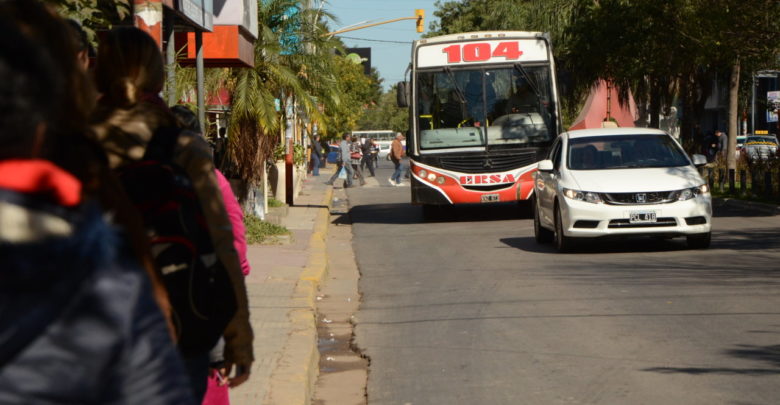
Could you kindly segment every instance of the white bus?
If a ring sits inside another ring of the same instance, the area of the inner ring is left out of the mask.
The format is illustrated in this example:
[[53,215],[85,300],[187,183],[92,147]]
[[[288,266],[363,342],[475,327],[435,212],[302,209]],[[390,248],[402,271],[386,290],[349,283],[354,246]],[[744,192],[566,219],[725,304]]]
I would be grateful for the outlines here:
[[549,36],[539,32],[471,32],[417,40],[413,43],[409,82],[398,83],[399,106],[409,106],[411,131],[407,141],[407,150],[412,171],[411,198],[413,204],[421,204],[426,214],[435,212],[438,205],[518,201],[531,199],[533,190],[533,173],[536,169],[536,163],[544,158],[548,149],[561,130],[555,68]]
[[387,159],[391,146],[392,142],[395,138],[397,132],[390,130],[358,130],[350,132],[354,143],[354,141],[360,141],[363,139],[369,140],[374,139],[379,147],[378,159]]

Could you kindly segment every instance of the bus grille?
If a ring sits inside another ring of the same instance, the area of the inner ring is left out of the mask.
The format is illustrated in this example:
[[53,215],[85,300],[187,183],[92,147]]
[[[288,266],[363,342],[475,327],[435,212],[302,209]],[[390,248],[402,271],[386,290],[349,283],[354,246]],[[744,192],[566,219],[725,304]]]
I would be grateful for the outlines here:
[[461,156],[443,157],[440,159],[442,169],[465,173],[470,173],[501,172],[523,167],[534,163],[537,159],[536,152],[526,152],[524,153],[500,154],[488,154]]

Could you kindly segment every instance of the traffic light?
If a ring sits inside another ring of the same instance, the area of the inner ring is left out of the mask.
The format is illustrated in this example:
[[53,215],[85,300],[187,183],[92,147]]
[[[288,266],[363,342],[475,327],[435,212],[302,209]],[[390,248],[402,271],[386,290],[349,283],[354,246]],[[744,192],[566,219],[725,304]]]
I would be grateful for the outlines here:
[[415,14],[417,18],[416,23],[417,32],[420,33],[424,32],[424,13],[425,15],[424,9],[415,9]]

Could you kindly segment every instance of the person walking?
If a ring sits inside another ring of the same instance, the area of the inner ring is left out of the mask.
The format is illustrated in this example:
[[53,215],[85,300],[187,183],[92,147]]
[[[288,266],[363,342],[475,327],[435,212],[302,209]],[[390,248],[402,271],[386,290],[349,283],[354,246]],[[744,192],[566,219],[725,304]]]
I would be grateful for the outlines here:
[[401,186],[401,177],[403,173],[403,168],[402,159],[405,155],[404,147],[401,141],[405,138],[403,136],[399,131],[396,136],[391,145],[390,158],[393,163],[395,167],[395,170],[389,181],[392,186]]
[[311,153],[312,175],[315,176],[319,176],[319,172],[320,166],[322,160],[323,150],[319,135],[315,135],[313,138]]
[[[37,1],[11,0],[0,3],[0,91],[8,101],[0,111],[0,276],[0,395],[0,404],[59,403],[195,404],[178,354],[168,332],[164,318],[153,298],[150,282],[124,233],[112,222],[95,194],[87,191],[92,183],[98,183],[98,172],[73,173],[56,163],[54,158],[57,154],[78,152],[81,145],[61,143],[62,128],[55,129],[64,110],[73,106],[62,105],[60,98],[73,83],[59,63],[71,59],[75,67],[76,55],[65,25]],[[25,18],[45,17],[47,31],[59,33],[60,49],[69,56],[60,61],[25,27],[25,22],[13,17],[13,11],[20,11]],[[79,155],[82,160],[94,160],[97,155]]]
[[354,178],[359,180],[361,186],[364,186],[366,182],[365,181],[360,165],[362,161],[362,156],[361,145],[354,141],[350,143],[350,161],[354,174],[353,173]]
[[369,171],[371,177],[375,177],[374,163],[372,151],[372,146],[373,144],[371,139],[365,139],[361,145],[362,160],[361,161],[361,169],[367,167]]
[[337,160],[337,168],[335,172],[329,180],[324,184],[332,185],[339,176],[341,170],[344,169],[346,173],[346,178],[344,181],[344,188],[348,188],[352,186],[352,177],[354,175],[350,158],[350,142],[351,138],[350,134],[344,134],[339,145],[339,154]]

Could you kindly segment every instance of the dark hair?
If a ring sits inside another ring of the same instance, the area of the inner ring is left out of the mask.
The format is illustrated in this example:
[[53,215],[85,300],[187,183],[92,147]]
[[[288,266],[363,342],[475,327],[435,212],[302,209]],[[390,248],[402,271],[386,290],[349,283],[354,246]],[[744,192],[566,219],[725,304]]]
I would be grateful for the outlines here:
[[197,132],[200,132],[200,126],[199,121],[197,117],[194,112],[187,107],[182,105],[176,105],[171,107],[171,111],[175,117],[178,125],[181,128],[186,129]]
[[19,157],[29,157],[34,143],[34,137],[38,124],[49,123],[56,114],[58,105],[59,95],[62,91],[62,79],[47,52],[21,33],[18,27],[0,19],[0,93],[0,159]]
[[351,134],[347,133],[343,135],[342,138],[344,140],[346,140],[348,136],[349,137],[351,136],[349,135]]
[[95,80],[98,89],[103,95],[102,103],[117,107],[128,107],[138,103],[147,94],[157,94],[162,90],[164,83],[164,65],[161,52],[153,38],[145,32],[135,27],[129,26],[119,26],[109,31],[99,45],[97,65],[95,71]]

